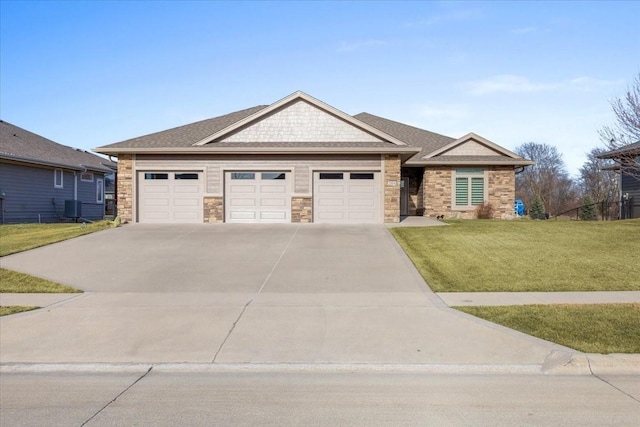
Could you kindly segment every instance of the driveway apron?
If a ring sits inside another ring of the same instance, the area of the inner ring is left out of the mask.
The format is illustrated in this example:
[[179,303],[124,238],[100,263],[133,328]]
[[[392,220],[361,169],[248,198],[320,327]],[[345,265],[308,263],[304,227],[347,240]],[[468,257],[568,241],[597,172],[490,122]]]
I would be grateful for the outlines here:
[[384,226],[288,225],[128,225],[2,258],[2,266],[83,289],[85,293],[65,299],[35,311],[0,318],[0,363],[182,362],[235,364],[240,363],[355,363],[461,365],[549,365],[548,359],[571,350],[465,315],[448,307],[433,294]]

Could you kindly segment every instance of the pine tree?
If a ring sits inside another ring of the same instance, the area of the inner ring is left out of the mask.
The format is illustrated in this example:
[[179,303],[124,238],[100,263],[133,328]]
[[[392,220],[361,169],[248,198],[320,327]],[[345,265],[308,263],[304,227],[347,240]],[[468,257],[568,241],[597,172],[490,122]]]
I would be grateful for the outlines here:
[[530,209],[530,217],[533,219],[539,219],[543,220],[546,219],[545,210],[544,204],[540,198],[541,197],[536,197],[534,200],[532,205]]
[[579,216],[581,220],[596,220],[597,216],[596,209],[590,196],[586,195],[583,199],[582,205],[579,209]]

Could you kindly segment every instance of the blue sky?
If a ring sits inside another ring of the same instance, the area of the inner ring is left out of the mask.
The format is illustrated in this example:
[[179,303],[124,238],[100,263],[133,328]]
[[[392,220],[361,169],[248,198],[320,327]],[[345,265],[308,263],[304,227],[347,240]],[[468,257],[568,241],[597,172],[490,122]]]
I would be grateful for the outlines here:
[[640,70],[640,2],[203,2],[110,2],[0,1],[0,118],[66,145],[88,149],[261,104],[270,104],[299,89],[351,115],[364,111],[454,137],[474,132],[510,149],[529,141],[555,145],[562,154],[571,174],[576,174],[589,150],[601,144],[596,130],[613,121],[609,100],[622,94]]

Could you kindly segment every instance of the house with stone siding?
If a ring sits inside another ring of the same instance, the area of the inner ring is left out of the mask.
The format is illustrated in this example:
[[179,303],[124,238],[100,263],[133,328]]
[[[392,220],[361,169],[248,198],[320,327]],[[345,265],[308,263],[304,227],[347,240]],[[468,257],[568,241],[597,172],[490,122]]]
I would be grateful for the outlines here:
[[473,218],[478,204],[489,203],[493,206],[495,219],[513,216],[516,171],[534,163],[474,133],[455,139],[367,113],[352,116],[302,92],[298,91],[270,105],[261,105],[221,116],[96,148],[96,152],[118,157],[117,203],[119,215],[123,221],[145,223],[395,223],[405,216],[417,215],[451,218]]

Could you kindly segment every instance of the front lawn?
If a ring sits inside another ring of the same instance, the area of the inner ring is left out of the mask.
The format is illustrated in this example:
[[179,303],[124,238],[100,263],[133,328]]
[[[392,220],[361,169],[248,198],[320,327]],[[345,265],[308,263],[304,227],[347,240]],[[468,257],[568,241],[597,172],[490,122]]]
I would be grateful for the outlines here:
[[390,230],[432,289],[437,292],[450,292],[595,291],[640,291],[640,276],[637,271],[638,258],[640,251],[640,219],[622,221],[596,222],[579,221],[483,220],[468,220],[450,221],[450,225],[445,227],[395,228]]
[[22,273],[0,268],[0,293],[81,293],[81,291],[74,288]]
[[30,306],[0,306],[0,316],[4,316],[37,309],[40,307]]
[[628,304],[566,305],[537,305],[478,307],[468,306],[455,308],[459,310],[504,326],[587,353],[640,353],[640,303]]
[[99,221],[87,224],[79,223],[32,224],[0,225],[0,257],[50,244],[113,227],[112,221]]

